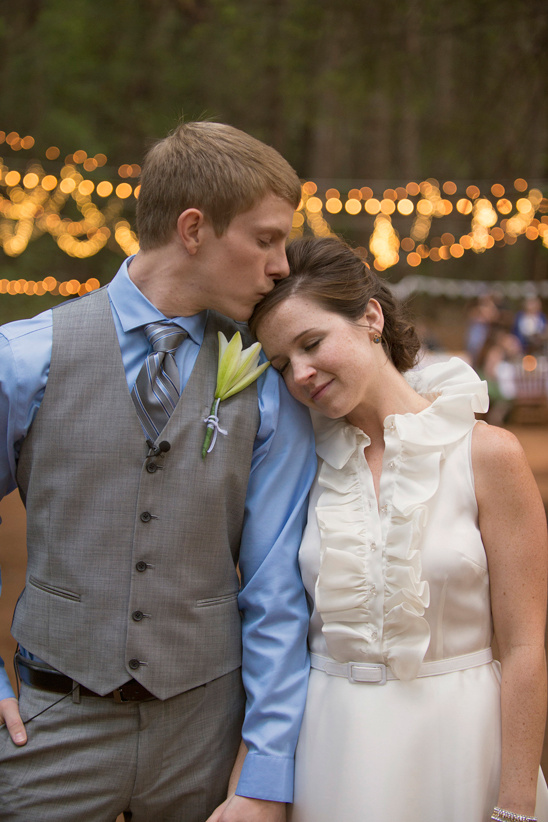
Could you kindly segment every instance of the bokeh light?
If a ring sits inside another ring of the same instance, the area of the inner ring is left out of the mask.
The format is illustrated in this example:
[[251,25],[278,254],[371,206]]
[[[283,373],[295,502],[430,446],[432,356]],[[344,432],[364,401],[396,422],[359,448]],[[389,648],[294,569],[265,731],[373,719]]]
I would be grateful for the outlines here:
[[[293,218],[291,238],[310,231],[320,237],[333,235],[330,218],[355,222],[369,237],[369,253],[372,264],[379,272],[399,263],[416,269],[424,261],[440,262],[460,259],[470,252],[481,254],[496,246],[512,245],[519,241],[541,242],[548,249],[548,199],[538,187],[531,187],[525,178],[516,178],[513,182],[465,183],[453,180],[430,179],[380,186],[336,183],[321,190],[313,179],[302,182],[302,201]],[[53,144],[44,150],[44,165],[37,159],[22,158],[21,153],[37,147],[34,137],[13,131],[0,131],[0,141],[19,158],[11,165],[5,157],[0,159],[0,243],[5,254],[12,257],[21,255],[31,242],[47,233],[68,256],[84,259],[100,252],[106,245],[124,254],[133,254],[140,248],[132,225],[136,200],[141,190],[137,180],[142,170],[138,163],[125,162],[114,168],[108,166],[108,157],[102,153],[91,155],[81,147],[61,158],[61,149]],[[54,295],[69,296],[87,293],[100,285],[97,281],[57,280],[49,275],[40,280],[0,280],[0,294]]]

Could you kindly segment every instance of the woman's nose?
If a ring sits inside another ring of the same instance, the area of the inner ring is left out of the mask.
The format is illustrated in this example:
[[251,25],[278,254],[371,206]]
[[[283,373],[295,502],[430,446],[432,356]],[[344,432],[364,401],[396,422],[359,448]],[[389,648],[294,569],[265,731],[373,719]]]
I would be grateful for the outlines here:
[[304,385],[314,376],[315,370],[312,365],[300,362],[302,363],[294,363],[292,369],[294,382],[299,385]]

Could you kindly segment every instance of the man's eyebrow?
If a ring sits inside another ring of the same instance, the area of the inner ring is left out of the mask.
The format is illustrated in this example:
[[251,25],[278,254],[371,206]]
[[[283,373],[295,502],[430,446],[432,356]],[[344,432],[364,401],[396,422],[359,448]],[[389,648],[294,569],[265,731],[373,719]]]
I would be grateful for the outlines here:
[[286,238],[287,232],[277,226],[271,226],[266,224],[258,227],[258,232],[261,233],[268,234],[275,238]]

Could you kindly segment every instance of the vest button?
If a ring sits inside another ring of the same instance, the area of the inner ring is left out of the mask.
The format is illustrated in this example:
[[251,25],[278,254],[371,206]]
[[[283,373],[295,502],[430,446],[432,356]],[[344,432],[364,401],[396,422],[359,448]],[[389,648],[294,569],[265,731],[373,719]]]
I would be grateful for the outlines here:
[[132,613],[132,619],[137,622],[142,620],[144,616],[143,612],[139,610],[137,610]]
[[141,572],[145,571],[147,567],[147,563],[144,561],[138,561],[135,566],[137,571]]
[[155,463],[152,462],[148,463],[146,468],[147,472],[151,473],[151,474],[155,473],[158,469],[159,466]]
[[138,659],[134,658],[130,659],[128,664],[130,669],[132,670],[136,670],[140,667],[140,663]]
[[145,522],[149,522],[152,518],[152,516],[148,511],[144,511],[146,512],[141,513],[140,517],[141,521]]

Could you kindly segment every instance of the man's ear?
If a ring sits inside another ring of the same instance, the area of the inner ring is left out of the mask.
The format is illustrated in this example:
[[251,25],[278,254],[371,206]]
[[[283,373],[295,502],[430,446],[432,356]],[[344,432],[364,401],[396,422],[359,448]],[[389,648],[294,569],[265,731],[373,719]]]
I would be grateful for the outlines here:
[[205,222],[204,214],[198,209],[194,208],[188,208],[179,215],[177,222],[177,233],[187,252],[191,255],[196,254],[202,240],[201,231]]

